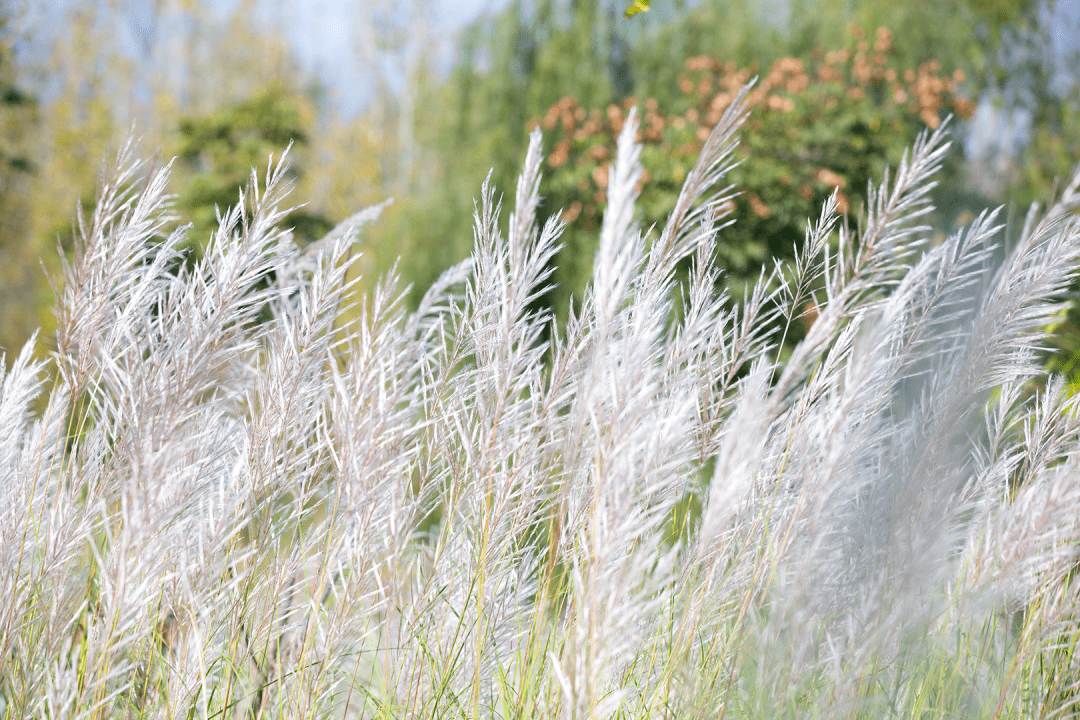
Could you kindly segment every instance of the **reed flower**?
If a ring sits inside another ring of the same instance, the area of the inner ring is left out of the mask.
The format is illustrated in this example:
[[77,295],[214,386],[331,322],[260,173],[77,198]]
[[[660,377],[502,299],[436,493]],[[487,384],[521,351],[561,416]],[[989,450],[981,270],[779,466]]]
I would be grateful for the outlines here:
[[[711,259],[723,239],[734,190],[724,184],[747,107],[746,88],[726,107],[663,228],[645,231],[634,221],[641,169],[635,112],[626,117],[607,179],[607,202],[591,285],[561,330],[535,302],[548,288],[562,223],[538,221],[542,137],[534,131],[506,225],[495,190],[485,183],[476,206],[474,255],[445,273],[411,312],[394,275],[359,299],[353,243],[382,206],[362,211],[303,251],[282,226],[287,190],[282,160],[247,185],[195,264],[181,262],[186,229],[169,231],[167,168],[148,174],[125,144],[89,217],[78,217],[77,243],[57,284],[57,348],[49,367],[33,360],[33,338],[0,379],[0,717],[838,717],[1047,717],[1074,714],[1080,671],[1075,573],[1080,537],[1080,423],[1076,399],[1039,362],[1047,332],[1080,263],[1079,173],[1047,211],[1032,208],[1017,245],[1005,254],[997,212],[987,212],[936,246],[926,226],[933,180],[948,145],[945,125],[919,138],[894,173],[873,189],[856,232],[839,215],[836,194],[825,203],[794,263],[766,272],[743,298],[730,298]],[[808,307],[815,316],[805,338],[782,363],[778,350]],[[44,413],[30,411],[45,392]]]

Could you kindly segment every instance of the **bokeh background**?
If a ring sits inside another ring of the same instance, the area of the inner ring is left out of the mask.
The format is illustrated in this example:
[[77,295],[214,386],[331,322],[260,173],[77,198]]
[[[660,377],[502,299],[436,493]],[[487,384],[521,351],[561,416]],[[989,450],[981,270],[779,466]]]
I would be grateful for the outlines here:
[[[735,294],[773,258],[785,262],[823,200],[836,189],[854,223],[869,180],[897,161],[918,132],[952,119],[955,143],[938,188],[935,227],[949,233],[987,205],[1005,204],[1006,244],[1033,198],[1047,198],[1080,158],[1080,0],[653,0],[651,12],[624,18],[627,0],[4,0],[0,5],[0,343],[11,355],[37,327],[52,329],[50,275],[59,269],[58,247],[70,249],[76,205],[90,206],[102,164],[134,127],[143,154],[164,163],[176,157],[173,176],[177,223],[190,223],[191,258],[197,257],[214,224],[215,208],[233,203],[250,170],[289,145],[297,208],[288,219],[300,243],[309,242],[361,207],[392,197],[396,202],[360,240],[364,285],[395,268],[417,297],[439,272],[470,252],[473,203],[487,174],[509,195],[532,127],[545,133],[544,211],[561,214],[568,225],[555,276],[558,286],[539,301],[563,317],[590,272],[615,139],[632,107],[639,108],[646,174],[639,211],[646,227],[663,219],[705,136],[743,83],[755,77],[751,116],[743,134],[743,162],[730,177],[744,192],[732,200],[737,221],[724,236],[718,259]],[[1080,342],[1076,308],[1061,313],[1054,365],[1072,374]]]

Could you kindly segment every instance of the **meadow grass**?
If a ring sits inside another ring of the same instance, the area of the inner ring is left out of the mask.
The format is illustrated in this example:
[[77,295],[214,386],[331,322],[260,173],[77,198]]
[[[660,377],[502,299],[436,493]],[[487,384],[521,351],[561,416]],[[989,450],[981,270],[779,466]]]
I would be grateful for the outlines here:
[[[272,162],[263,184],[254,177],[196,262],[185,257],[185,228],[169,232],[167,168],[148,172],[124,145],[56,283],[58,334],[50,368],[33,360],[33,339],[1,378],[0,407],[0,717],[731,718],[953,718],[1066,717],[1080,711],[1076,568],[1080,514],[1080,403],[1059,378],[1046,376],[1040,354],[1080,260],[1079,174],[1048,209],[1031,208],[1018,243],[1005,254],[997,212],[987,212],[937,245],[922,219],[948,142],[945,127],[919,138],[898,168],[874,189],[854,231],[831,198],[809,227],[795,263],[776,265],[742,298],[730,298],[712,258],[723,237],[732,189],[725,186],[746,106],[740,96],[710,136],[664,228],[641,230],[633,208],[642,174],[633,115],[619,138],[591,285],[563,327],[536,303],[548,284],[562,224],[537,222],[542,139],[533,133],[504,237],[495,190],[486,184],[476,205],[474,254],[442,277],[411,312],[393,275],[358,301],[353,243],[382,206],[358,213],[318,243],[300,250],[280,224],[287,211],[284,164]],[[782,364],[778,350],[797,323],[809,328]]]

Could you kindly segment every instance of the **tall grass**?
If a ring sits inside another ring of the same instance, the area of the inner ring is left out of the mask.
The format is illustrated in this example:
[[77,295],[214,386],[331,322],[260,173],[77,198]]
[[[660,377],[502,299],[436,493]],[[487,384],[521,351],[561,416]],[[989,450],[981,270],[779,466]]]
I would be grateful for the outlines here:
[[[729,298],[711,258],[723,237],[736,131],[746,112],[740,97],[713,131],[665,228],[643,231],[633,221],[640,174],[633,116],[621,133],[591,286],[561,332],[535,302],[548,284],[561,224],[536,222],[542,141],[533,134],[504,238],[495,190],[485,185],[476,207],[474,255],[445,274],[411,313],[393,276],[356,302],[353,242],[379,208],[355,215],[321,242],[300,251],[280,225],[287,191],[281,162],[249,185],[194,265],[183,260],[184,228],[168,234],[167,168],[148,173],[124,146],[90,216],[78,218],[76,248],[62,268],[53,372],[32,359],[32,340],[3,376],[0,412],[0,717],[737,718],[770,717],[1060,717],[1076,713],[1080,668],[1075,570],[1080,529],[1080,401],[1042,371],[1040,347],[1080,260],[1079,175],[1047,211],[1031,208],[1020,241],[1004,257],[996,211],[934,246],[921,224],[947,140],[944,128],[922,137],[877,189],[853,232],[828,200],[793,265],[776,267],[743,298]],[[804,339],[781,366],[775,359],[791,327],[815,317]],[[38,418],[30,410],[47,383],[47,408]]]

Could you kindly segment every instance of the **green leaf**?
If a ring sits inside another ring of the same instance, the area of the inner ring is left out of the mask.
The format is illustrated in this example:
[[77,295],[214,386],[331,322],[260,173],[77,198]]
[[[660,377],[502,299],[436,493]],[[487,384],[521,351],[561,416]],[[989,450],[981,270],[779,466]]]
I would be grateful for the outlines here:
[[647,12],[649,9],[649,0],[634,0],[634,4],[625,11],[625,17],[630,17],[641,12]]

